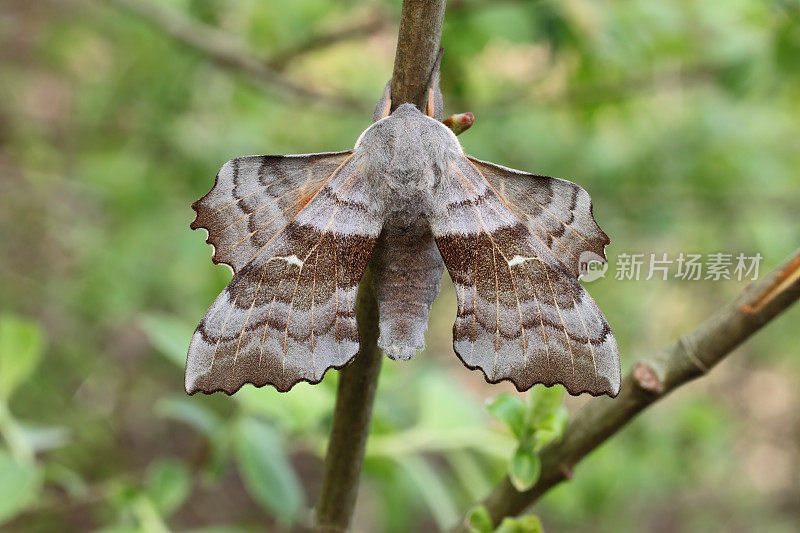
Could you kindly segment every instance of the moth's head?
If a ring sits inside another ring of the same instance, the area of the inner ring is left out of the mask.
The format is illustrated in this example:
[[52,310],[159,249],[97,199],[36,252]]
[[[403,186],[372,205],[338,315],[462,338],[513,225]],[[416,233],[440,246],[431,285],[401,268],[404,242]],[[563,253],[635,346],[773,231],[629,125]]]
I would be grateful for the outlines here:
[[[438,62],[437,62],[431,81],[431,85],[429,89],[424,111],[426,115],[439,121],[442,121],[443,109],[443,99],[439,84],[440,75]],[[386,85],[383,95],[375,107],[373,114],[373,123],[390,115],[392,106],[391,95],[391,79]]]
[[406,103],[401,105],[391,113],[391,117],[397,119],[420,118],[424,116],[422,112],[413,104],[409,103]]

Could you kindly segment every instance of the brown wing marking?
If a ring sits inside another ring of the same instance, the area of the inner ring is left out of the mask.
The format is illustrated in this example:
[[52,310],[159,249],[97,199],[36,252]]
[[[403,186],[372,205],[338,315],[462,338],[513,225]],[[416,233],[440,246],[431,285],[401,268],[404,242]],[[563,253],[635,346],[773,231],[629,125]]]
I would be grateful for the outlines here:
[[[504,205],[522,221],[530,233],[545,244],[574,277],[578,276],[578,265],[581,252],[589,250],[605,260],[604,248],[610,241],[594,220],[591,199],[583,189],[569,181],[521,172],[470,157],[464,156],[472,167],[493,191]],[[555,212],[560,208],[568,214],[567,220]],[[555,225],[556,229],[548,229],[548,225]],[[549,199],[548,203],[536,195]],[[570,234],[576,238],[570,239]]]
[[[304,208],[310,204],[322,190],[353,156],[353,154],[349,154],[345,159],[323,183],[321,187],[314,193],[310,200],[303,199],[291,205],[290,208],[300,207],[301,205]],[[257,251],[245,265],[249,264],[265,248],[293,222],[303,209],[300,209],[293,214],[289,221],[285,223],[283,227],[280,228],[276,234],[269,238]],[[278,218],[278,216],[283,215],[289,211],[288,208],[281,211],[280,215],[274,217],[254,230],[238,241],[231,247],[225,250],[226,253],[237,247],[263,229],[269,224]],[[248,217],[259,209],[247,214]]]
[[192,205],[197,215],[191,225],[192,229],[203,228],[208,231],[207,242],[215,247],[212,261],[229,265],[235,273],[258,254],[259,249],[284,228],[329,183],[333,180],[353,156],[351,151],[297,156],[247,156],[234,159],[225,164],[217,175],[214,187],[204,196]]

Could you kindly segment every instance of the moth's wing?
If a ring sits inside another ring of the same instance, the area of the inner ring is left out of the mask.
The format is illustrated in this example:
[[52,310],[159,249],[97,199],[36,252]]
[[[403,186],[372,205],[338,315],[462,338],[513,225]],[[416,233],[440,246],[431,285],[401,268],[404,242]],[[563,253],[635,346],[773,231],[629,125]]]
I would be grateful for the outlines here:
[[[546,230],[517,215],[523,208],[510,204],[508,194],[495,189],[477,165],[464,156],[451,160],[435,202],[439,209],[431,218],[432,229],[442,256],[457,290],[458,308],[454,332],[454,350],[469,368],[480,368],[491,383],[510,379],[521,392],[538,383],[549,385],[561,382],[571,394],[585,393],[615,395],[619,392],[620,372],[617,344],[605,318],[595,303],[551,247],[551,242],[540,234]],[[562,181],[532,180],[527,193],[534,198],[549,199],[548,205],[574,202],[575,216],[591,217],[590,205],[562,197]],[[565,240],[564,245],[574,253],[582,247]],[[544,209],[529,214],[544,217]]]
[[468,157],[473,166],[499,196],[503,202],[549,249],[552,253],[574,277],[578,277],[581,253],[589,251],[596,255],[595,259],[605,261],[604,247],[611,241],[594,220],[591,198],[586,191],[571,181],[527,173]]
[[344,366],[360,350],[354,307],[357,287],[383,223],[355,159],[350,152],[296,156],[256,156],[234,159],[223,167],[211,192],[193,205],[198,215],[192,226],[209,230],[208,242],[215,246],[214,261],[229,264],[236,274],[202,319],[189,346],[185,383],[187,392],[235,392],[245,383],[272,384],[283,392],[299,381],[319,382],[328,368]]

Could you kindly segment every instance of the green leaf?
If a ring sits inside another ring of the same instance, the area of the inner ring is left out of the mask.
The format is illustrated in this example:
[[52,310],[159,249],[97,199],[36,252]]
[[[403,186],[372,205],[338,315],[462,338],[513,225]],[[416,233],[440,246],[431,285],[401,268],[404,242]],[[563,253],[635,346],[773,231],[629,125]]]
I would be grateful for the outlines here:
[[230,458],[234,452],[233,447],[236,437],[234,428],[236,422],[223,425],[208,440],[209,448],[207,456],[202,467],[202,479],[213,484],[217,483],[223,480],[227,473],[229,468]]
[[177,511],[186,500],[191,492],[192,486],[191,474],[184,463],[175,459],[166,458],[156,460],[149,465],[145,477],[145,490],[148,495],[162,516],[166,517]]
[[529,391],[529,399],[528,424],[535,428],[545,419],[557,412],[562,403],[563,396],[565,391],[563,387],[559,385],[548,387],[541,385],[537,385]]
[[301,383],[292,388],[292,394],[284,394],[271,387],[260,389],[252,387],[245,387],[237,392],[234,398],[247,412],[268,418],[289,433],[306,434],[316,432],[325,419],[330,416],[330,409],[335,401],[335,392],[329,388],[319,385],[311,385],[307,383]]
[[24,440],[27,446],[34,452],[48,451],[66,445],[70,440],[70,433],[68,428],[57,426],[42,426],[25,422],[18,422],[19,436]]
[[114,507],[117,512],[122,512],[133,504],[137,498],[141,497],[141,488],[130,479],[120,477],[113,478],[105,485],[106,499],[107,503]]
[[461,449],[447,452],[444,457],[448,462],[454,474],[464,489],[473,501],[480,501],[485,494],[491,489],[492,483],[487,475],[480,455],[470,450]]
[[538,451],[545,447],[549,443],[561,438],[567,423],[569,415],[567,410],[562,404],[554,413],[540,421],[534,433],[534,449]]
[[518,491],[523,491],[528,489],[534,485],[539,477],[541,469],[541,463],[538,454],[533,450],[520,447],[516,451],[509,464],[509,476],[512,483]]
[[159,416],[181,422],[191,427],[206,437],[209,449],[201,466],[201,473],[204,481],[217,482],[225,475],[229,461],[234,421],[224,420],[216,413],[207,407],[208,402],[213,399],[205,397],[197,397],[189,398],[181,394],[160,399],[156,405],[156,412]]
[[514,518],[510,517],[506,517],[501,523],[495,533],[544,533],[541,523],[538,517],[530,515]]
[[16,389],[30,377],[41,359],[45,345],[45,336],[39,325],[33,321],[9,315],[3,315],[0,319],[0,399],[7,401]]
[[153,501],[144,494],[139,494],[132,502],[127,510],[134,518],[138,523],[142,532],[155,533],[171,533],[163,518]]
[[21,464],[16,462],[4,451],[0,449],[0,524],[8,521],[27,508],[36,501],[41,486],[41,477],[39,469],[34,465]]
[[285,525],[295,522],[304,510],[304,497],[300,483],[284,451],[284,444],[278,433],[270,425],[251,417],[245,417],[236,426],[236,436],[234,440],[234,449],[240,475],[248,492],[253,499],[274,515]]
[[185,365],[188,348],[194,329],[191,325],[181,320],[169,315],[158,313],[143,315],[140,321],[142,328],[153,346],[157,350],[169,360],[181,368]]
[[55,484],[71,497],[77,499],[85,498],[89,492],[89,488],[86,482],[78,472],[58,463],[50,461],[46,465],[45,478],[45,482]]
[[490,516],[485,506],[480,505],[472,508],[469,512],[466,521],[466,523],[469,533],[492,533],[493,529],[493,524]]
[[524,435],[525,429],[525,416],[526,408],[524,403],[519,396],[508,393],[501,393],[489,402],[486,407],[487,411],[494,417],[507,425],[516,437],[520,438]]

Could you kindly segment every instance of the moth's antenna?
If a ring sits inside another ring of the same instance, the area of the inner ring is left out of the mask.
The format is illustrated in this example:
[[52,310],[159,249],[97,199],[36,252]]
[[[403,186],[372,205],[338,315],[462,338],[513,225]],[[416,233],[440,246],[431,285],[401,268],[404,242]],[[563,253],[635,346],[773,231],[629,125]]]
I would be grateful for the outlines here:
[[437,56],[430,73],[427,83],[427,89],[430,90],[432,84],[435,76],[438,71],[439,71],[444,49],[440,46]]

